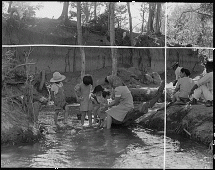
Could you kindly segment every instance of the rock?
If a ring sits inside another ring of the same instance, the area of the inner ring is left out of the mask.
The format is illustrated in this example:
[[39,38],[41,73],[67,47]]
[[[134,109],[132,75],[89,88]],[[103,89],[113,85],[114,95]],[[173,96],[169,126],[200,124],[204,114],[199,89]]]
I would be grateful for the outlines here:
[[205,144],[209,145],[210,143],[213,139],[213,107],[205,107],[205,105],[191,105],[192,109],[184,118],[182,122],[183,124],[183,128],[184,128],[191,133],[191,138],[192,138]]
[[129,69],[128,67],[128,71],[137,76],[138,77],[139,77],[143,74],[142,73],[138,68],[134,67],[130,67]]
[[143,75],[141,79],[141,83],[148,84],[152,84],[153,82],[153,78],[149,75],[151,74],[147,74]]
[[[191,138],[198,141],[204,143],[202,144],[210,145],[210,144],[213,139],[213,107],[205,107],[205,105],[171,105],[173,106],[169,106],[166,110],[166,126],[167,132],[175,133],[179,132],[178,133],[182,135],[186,134],[187,137],[187,135]],[[145,127],[160,130],[158,131],[164,130],[164,110],[154,111],[154,112],[149,110],[149,112],[142,117],[139,121],[139,123],[145,126]]]
[[133,97],[134,102],[135,101],[139,101],[143,102],[148,101],[153,98],[153,97],[156,93],[158,88],[151,88],[145,87],[147,88],[129,88],[129,90],[130,90]]
[[153,72],[151,75],[151,76],[153,79],[153,83],[157,85],[161,83],[161,78],[159,74],[157,72]]

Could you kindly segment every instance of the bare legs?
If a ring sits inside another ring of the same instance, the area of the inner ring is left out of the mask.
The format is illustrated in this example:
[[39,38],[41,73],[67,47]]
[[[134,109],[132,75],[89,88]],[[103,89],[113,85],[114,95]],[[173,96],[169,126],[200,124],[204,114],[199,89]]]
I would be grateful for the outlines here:
[[82,111],[81,114],[81,124],[84,125],[84,121],[86,116],[86,114],[88,114],[89,124],[89,126],[92,126],[92,112],[90,111]]
[[55,110],[54,120],[55,124],[56,126],[57,124],[57,120],[59,112],[59,110]]
[[[64,119],[63,123],[67,123],[68,119],[68,116],[69,108],[66,104],[65,109],[64,111],[63,109],[63,113]],[[62,111],[62,109],[59,109],[55,110],[55,112],[54,119],[55,125],[57,125],[58,117],[60,111]]]
[[68,114],[69,108],[66,104],[64,114],[64,123],[67,123],[68,119]]
[[107,129],[110,129],[111,127],[112,122],[112,118],[108,113],[107,116]]

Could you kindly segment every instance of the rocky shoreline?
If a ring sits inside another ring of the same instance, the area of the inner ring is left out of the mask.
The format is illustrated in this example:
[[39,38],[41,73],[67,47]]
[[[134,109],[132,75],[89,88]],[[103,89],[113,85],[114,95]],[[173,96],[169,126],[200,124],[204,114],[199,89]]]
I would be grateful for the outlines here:
[[[166,133],[170,133],[182,135],[187,137],[193,140],[201,143],[208,146],[211,150],[212,148],[213,134],[213,107],[207,107],[203,104],[198,104],[200,105],[171,105],[173,106],[167,108],[166,113]],[[149,112],[137,120],[137,122],[145,127],[158,130],[159,131],[163,131],[164,129],[164,110],[153,111],[153,107]]]

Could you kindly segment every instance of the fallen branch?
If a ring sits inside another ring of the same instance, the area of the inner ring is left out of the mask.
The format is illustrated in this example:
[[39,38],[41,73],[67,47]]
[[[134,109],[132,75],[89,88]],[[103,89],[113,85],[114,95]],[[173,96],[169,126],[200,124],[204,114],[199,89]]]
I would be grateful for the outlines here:
[[183,129],[190,137],[191,135],[191,133],[189,132],[184,128]]

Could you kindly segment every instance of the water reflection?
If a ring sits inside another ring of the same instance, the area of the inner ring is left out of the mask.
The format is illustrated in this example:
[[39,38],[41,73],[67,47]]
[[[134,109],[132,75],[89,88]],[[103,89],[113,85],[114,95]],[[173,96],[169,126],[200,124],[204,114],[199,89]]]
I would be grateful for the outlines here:
[[[144,142],[134,133],[129,128],[116,127],[110,130],[93,128],[84,130],[78,130],[71,136],[71,130],[67,130],[63,133],[47,134],[46,138],[38,143],[30,145],[16,146],[10,149],[11,148],[4,147],[2,148],[1,159],[5,163],[1,163],[2,167],[37,167],[46,168],[79,167],[87,167],[91,168],[102,167],[113,167],[116,159],[122,154],[127,152],[127,149],[132,146],[134,148],[138,146],[140,147],[144,147]],[[6,159],[8,162],[6,163]]]
[[[156,134],[151,131],[135,125],[135,126],[129,128],[119,127],[115,127],[109,130],[93,128],[89,129],[81,130],[67,129],[58,133],[52,134],[47,134],[44,139],[34,144],[25,144],[17,146],[12,146],[8,147],[4,146],[1,147],[1,167],[24,167],[47,168],[139,168],[143,169],[147,168],[156,168],[163,169],[164,163],[164,136]],[[182,140],[172,137],[167,137],[166,139],[165,168],[205,168],[206,166],[205,162],[209,162],[206,167],[211,167],[211,162],[207,160],[207,155],[204,154],[205,147],[197,144],[189,140]]]

